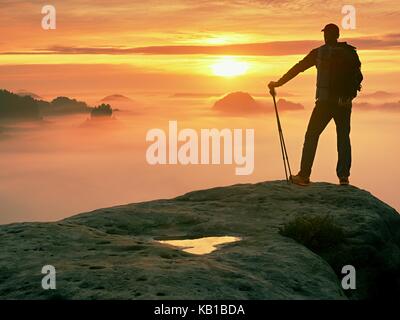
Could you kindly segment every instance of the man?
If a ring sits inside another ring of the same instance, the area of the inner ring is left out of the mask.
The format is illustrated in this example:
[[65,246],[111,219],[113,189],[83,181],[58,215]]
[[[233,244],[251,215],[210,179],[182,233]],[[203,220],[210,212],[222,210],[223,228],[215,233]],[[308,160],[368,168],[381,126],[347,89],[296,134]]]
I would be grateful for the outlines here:
[[363,77],[360,69],[361,63],[354,47],[344,42],[338,42],[339,34],[339,27],[334,24],[327,24],[323,30],[326,44],[313,50],[302,60],[293,67],[279,80],[270,82],[268,86],[270,90],[283,85],[300,73],[313,66],[317,66],[317,80],[316,103],[309,122],[304,143],[301,162],[301,168],[298,174],[291,177],[292,182],[299,185],[308,185],[318,143],[319,137],[330,121],[334,119],[336,126],[338,159],[336,171],[341,185],[348,185],[349,181],[351,162],[350,125],[352,106],[352,101],[357,95],[357,91],[361,91],[361,84]]

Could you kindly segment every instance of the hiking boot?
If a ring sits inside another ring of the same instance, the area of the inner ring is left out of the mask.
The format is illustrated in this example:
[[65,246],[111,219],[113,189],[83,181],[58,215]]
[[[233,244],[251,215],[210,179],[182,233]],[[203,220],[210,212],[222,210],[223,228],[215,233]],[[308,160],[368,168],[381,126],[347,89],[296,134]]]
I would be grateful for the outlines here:
[[339,180],[340,185],[345,186],[349,185],[350,184],[349,182],[349,178],[347,177],[340,177]]
[[298,174],[290,177],[291,182],[297,185],[304,186],[308,186],[310,184],[310,180],[309,178],[305,178]]

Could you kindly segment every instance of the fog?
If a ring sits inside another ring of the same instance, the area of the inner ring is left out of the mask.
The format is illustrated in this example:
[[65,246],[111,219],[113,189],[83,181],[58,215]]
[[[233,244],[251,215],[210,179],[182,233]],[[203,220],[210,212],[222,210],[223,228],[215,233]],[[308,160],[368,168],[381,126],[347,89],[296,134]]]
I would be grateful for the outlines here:
[[[275,119],[273,114],[234,117],[220,116],[211,109],[212,98],[181,99],[164,96],[152,99],[152,104],[142,104],[118,107],[122,110],[115,113],[114,118],[106,121],[93,121],[85,114],[55,117],[32,123],[1,123],[0,128],[0,224],[26,221],[54,221],[79,213],[116,205],[162,198],[169,198],[193,190],[225,185],[283,179],[284,174]],[[255,171],[249,176],[235,176],[235,165],[149,165],[146,161],[146,150],[150,143],[146,142],[146,132],[154,127],[168,131],[168,120],[177,120],[179,128],[192,128],[196,130],[203,128],[255,128]],[[353,110],[352,134],[353,156],[352,184],[367,190],[399,210],[400,200],[396,191],[398,158],[397,137],[400,120],[400,114],[386,112]],[[312,180],[336,183],[336,140],[334,124],[332,121],[321,137],[313,173]],[[304,134],[311,109],[282,113],[282,121],[293,171],[297,173]]]

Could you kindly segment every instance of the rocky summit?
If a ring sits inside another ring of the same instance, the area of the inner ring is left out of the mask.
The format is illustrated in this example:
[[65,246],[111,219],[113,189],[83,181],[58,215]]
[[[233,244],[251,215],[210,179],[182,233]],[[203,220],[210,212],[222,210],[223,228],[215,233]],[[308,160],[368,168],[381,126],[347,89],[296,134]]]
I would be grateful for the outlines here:
[[[316,183],[304,188],[276,181],[253,184],[244,184],[193,192],[168,200],[159,200],[96,210],[56,222],[46,223],[22,223],[0,226],[0,298],[5,299],[379,299],[400,299],[400,216],[395,210],[367,192],[354,187],[342,187],[325,183]],[[206,254],[195,254],[159,241],[197,239],[207,237],[233,237],[240,240],[218,245],[216,250]],[[42,289],[42,268],[49,265],[55,268],[56,290]],[[344,266],[352,266],[355,272],[355,288],[345,288],[343,284],[347,275]]]

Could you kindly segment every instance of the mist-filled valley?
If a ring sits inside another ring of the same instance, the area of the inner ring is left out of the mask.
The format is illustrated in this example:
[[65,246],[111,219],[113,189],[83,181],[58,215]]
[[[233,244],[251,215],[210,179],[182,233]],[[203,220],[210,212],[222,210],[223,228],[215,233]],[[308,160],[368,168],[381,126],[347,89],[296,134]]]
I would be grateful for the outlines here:
[[[212,106],[224,96],[185,94],[174,94],[146,93],[133,96],[115,95],[99,102],[110,103],[114,109],[113,116],[104,118],[93,118],[87,113],[52,115],[33,121],[2,121],[0,127],[0,220],[1,224],[23,221],[52,221],[97,208],[161,198],[170,198],[193,190],[233,184],[283,179],[284,175],[274,112],[268,96],[249,95],[238,101],[239,107],[244,109],[243,113],[221,112]],[[255,129],[255,151],[254,170],[252,175],[235,176],[235,164],[206,165],[150,165],[146,160],[146,151],[151,143],[146,141],[146,133],[153,128],[159,128],[168,133],[168,122],[175,119],[179,129],[192,128],[198,132],[204,128]],[[394,187],[396,178],[397,136],[400,117],[396,110],[382,111],[354,106],[353,111],[352,138],[353,156],[352,184],[368,190],[399,210],[400,204]],[[311,103],[304,103],[304,108],[285,109],[290,103],[301,99],[288,95],[281,104],[281,118],[293,171],[297,172],[305,130],[312,107]],[[335,170],[337,156],[335,127],[332,121],[321,137],[312,177],[313,181],[337,182]],[[265,109],[259,113],[247,112],[247,107],[251,108],[253,101]]]

